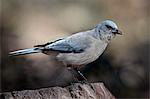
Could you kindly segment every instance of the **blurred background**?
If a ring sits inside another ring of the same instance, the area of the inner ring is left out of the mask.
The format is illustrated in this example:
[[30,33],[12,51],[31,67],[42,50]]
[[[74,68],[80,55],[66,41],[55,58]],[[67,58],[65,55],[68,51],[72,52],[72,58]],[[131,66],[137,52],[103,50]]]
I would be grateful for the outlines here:
[[118,36],[114,39],[111,42],[103,55],[93,63],[87,65],[82,71],[89,81],[90,82],[103,82],[113,95],[119,98],[148,98],[149,94],[149,69],[148,46],[150,48],[148,32],[149,34],[148,27],[150,22],[150,18],[148,14],[148,0],[1,0],[0,3],[0,26],[1,30],[0,34],[1,40],[0,58],[1,62],[1,68],[0,72],[1,78],[1,92],[8,91],[17,90],[34,89],[53,86],[65,86],[74,81],[73,80],[71,73],[61,64],[56,61],[53,57],[42,54],[37,54],[24,56],[12,57],[8,57],[8,52],[20,49],[33,47],[34,45],[41,44],[55,40],[59,38],[65,37],[73,33],[90,29],[100,22],[107,19],[111,19],[115,21],[124,34],[123,36]]

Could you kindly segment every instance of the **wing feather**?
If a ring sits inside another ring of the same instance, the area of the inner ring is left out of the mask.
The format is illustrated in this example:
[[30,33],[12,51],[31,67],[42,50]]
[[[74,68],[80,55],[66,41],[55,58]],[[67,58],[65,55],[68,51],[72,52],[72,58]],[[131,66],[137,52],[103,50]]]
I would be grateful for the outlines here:
[[45,46],[44,50],[57,51],[61,53],[82,53],[85,49],[89,47],[91,42],[90,43],[90,38],[86,36],[83,36],[79,34],[75,35],[74,35],[70,37],[60,40]]

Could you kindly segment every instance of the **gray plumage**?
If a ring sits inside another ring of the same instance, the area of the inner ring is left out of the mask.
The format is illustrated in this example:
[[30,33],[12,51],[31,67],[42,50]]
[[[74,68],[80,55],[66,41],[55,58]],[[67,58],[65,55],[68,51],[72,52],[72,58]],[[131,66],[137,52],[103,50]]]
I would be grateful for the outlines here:
[[31,48],[27,49],[19,50],[12,52],[11,53],[10,51],[9,56],[11,56],[23,55],[28,54],[37,53],[41,52],[41,49],[37,48]]
[[79,66],[80,65],[87,64],[96,60],[104,51],[111,39],[115,37],[117,33],[118,34],[121,34],[121,31],[119,31],[117,26],[114,22],[110,20],[107,20],[100,23],[94,28],[90,30],[82,32],[77,33],[65,38],[56,40],[56,41],[48,43],[41,45],[36,45],[35,48],[28,49],[11,52],[10,51],[9,55],[20,55],[36,53],[42,53],[40,52],[47,54],[55,52],[59,53],[55,56],[58,61],[62,61],[65,64],[71,65],[75,65]]

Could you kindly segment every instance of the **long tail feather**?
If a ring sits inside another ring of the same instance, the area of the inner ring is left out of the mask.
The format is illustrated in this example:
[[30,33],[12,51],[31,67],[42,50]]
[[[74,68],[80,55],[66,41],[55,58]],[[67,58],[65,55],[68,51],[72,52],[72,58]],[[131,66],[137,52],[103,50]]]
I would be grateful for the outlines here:
[[39,48],[28,48],[30,49],[25,49],[11,52],[10,51],[9,56],[15,56],[29,54],[36,53],[40,53],[41,51],[41,49]]

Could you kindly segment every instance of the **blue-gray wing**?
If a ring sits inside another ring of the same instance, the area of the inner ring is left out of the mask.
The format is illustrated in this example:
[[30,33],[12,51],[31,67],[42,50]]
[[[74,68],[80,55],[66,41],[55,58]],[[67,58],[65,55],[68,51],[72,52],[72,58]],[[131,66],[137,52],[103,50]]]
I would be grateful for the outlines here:
[[89,47],[90,43],[86,40],[83,38],[65,38],[67,39],[63,39],[50,44],[46,46],[45,46],[44,50],[55,51],[62,53],[82,53],[85,49]]
[[49,51],[56,51],[62,53],[80,53],[84,51],[84,49],[82,48],[75,48],[71,46],[68,44],[56,44],[58,45],[54,45],[49,48],[45,48],[44,50]]
[[62,39],[58,39],[52,42],[47,42],[49,43],[38,45],[33,46],[35,47],[44,47],[51,44],[64,39],[65,38],[60,38]]

